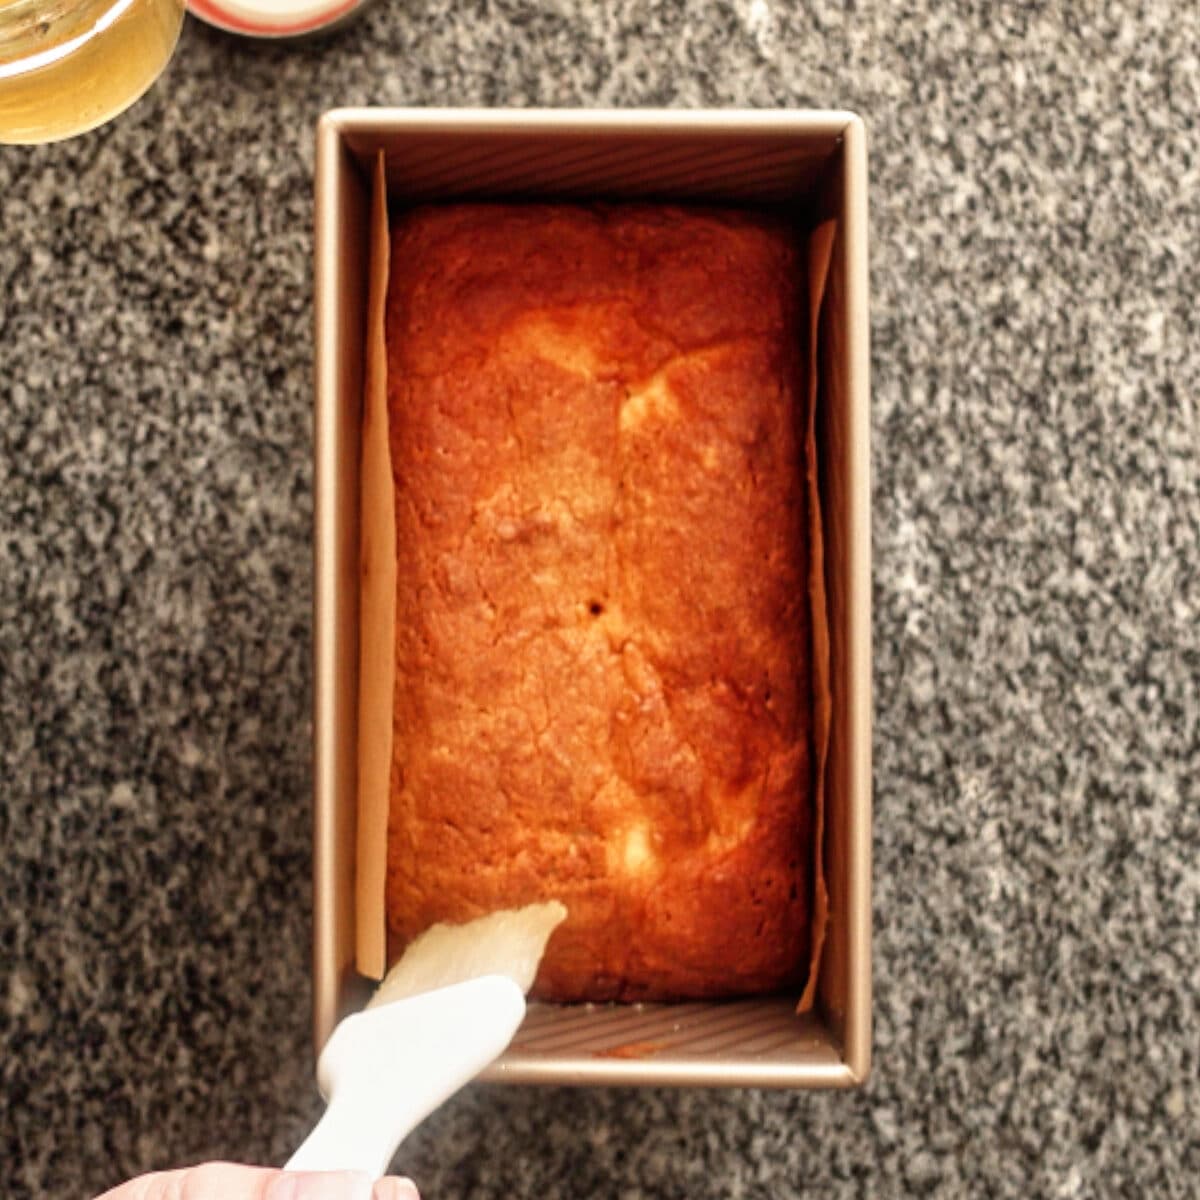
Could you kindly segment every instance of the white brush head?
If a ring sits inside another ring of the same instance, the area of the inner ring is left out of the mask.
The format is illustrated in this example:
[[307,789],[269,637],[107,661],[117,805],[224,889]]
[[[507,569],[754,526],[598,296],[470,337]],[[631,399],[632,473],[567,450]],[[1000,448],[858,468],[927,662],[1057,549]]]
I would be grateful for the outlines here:
[[386,976],[367,1005],[368,1009],[481,976],[501,975],[513,980],[525,995],[530,991],[549,937],[567,915],[567,909],[557,900],[494,913],[459,925],[435,924],[413,941]]

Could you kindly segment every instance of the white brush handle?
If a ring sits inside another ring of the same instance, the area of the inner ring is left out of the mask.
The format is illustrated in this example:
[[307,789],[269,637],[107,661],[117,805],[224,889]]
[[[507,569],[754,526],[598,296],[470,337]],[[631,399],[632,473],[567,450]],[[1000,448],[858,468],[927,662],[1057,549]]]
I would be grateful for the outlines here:
[[356,1170],[377,1178],[385,1174],[398,1145],[417,1124],[501,1054],[513,1037],[526,1011],[522,989],[508,977],[493,975],[475,979],[380,1006],[345,1018],[333,1032],[318,1061],[318,1083],[329,1104],[325,1115],[285,1166],[289,1170],[323,1171]]

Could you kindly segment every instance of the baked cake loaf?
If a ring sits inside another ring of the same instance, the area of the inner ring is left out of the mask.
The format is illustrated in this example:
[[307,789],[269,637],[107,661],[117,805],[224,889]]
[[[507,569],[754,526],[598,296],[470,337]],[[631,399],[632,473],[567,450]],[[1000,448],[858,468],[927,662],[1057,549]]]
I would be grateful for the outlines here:
[[390,440],[396,491],[397,586],[394,739],[386,904],[393,941],[407,942],[435,921],[458,921],[544,899],[561,899],[570,915],[552,938],[533,994],[553,1000],[635,1000],[731,995],[799,986],[806,971],[811,901],[810,658],[803,466],[797,430],[800,402],[798,247],[787,226],[762,215],[685,208],[468,205],[415,209],[394,225],[387,316]]

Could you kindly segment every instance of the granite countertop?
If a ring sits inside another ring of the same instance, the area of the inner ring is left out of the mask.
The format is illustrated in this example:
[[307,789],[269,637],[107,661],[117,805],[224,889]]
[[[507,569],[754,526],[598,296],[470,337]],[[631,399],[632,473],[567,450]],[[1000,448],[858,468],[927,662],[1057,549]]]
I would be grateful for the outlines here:
[[475,1088],[451,1102],[409,1143],[400,1164],[437,1197],[1194,1196],[1200,1165],[1200,333],[1194,307],[1200,288],[1200,8],[1171,2],[1068,5],[1069,18],[999,4],[667,3],[383,0],[333,40],[293,47],[250,46],[189,22],[168,77],[113,126],[55,148],[0,148],[0,1171],[6,1196],[86,1197],[135,1172],[214,1156],[280,1162],[318,1112],[309,1041],[311,343],[313,122],[326,107],[350,103],[848,107],[866,117],[871,153],[876,694],[876,1064],[868,1086],[853,1094]]

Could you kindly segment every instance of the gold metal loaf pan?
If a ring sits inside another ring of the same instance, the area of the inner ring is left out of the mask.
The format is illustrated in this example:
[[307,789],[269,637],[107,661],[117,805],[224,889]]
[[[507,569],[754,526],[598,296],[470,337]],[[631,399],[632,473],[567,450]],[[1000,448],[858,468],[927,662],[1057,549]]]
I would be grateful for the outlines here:
[[820,453],[831,627],[833,699],[825,855],[831,910],[815,1013],[798,1018],[793,997],[629,1007],[532,1005],[517,1039],[485,1078],[511,1082],[782,1087],[845,1087],[860,1084],[869,1070],[871,1017],[870,909],[871,775],[870,527],[866,159],[863,124],[851,114],[835,112],[626,112],[348,109],[327,113],[318,125],[316,178],[316,323],[314,1019],[318,1049],[340,1016],[363,1002],[367,987],[354,971],[354,893],[358,502],[358,466],[370,173],[379,150],[385,153],[390,198],[397,203],[515,196],[540,199],[655,199],[787,206],[802,225],[833,216],[838,224],[826,302],[831,308],[819,354],[821,377]]

